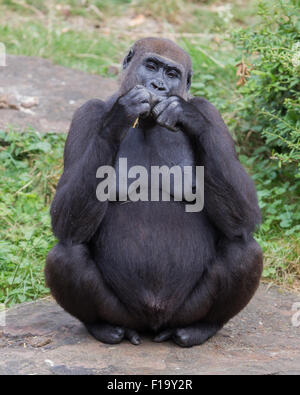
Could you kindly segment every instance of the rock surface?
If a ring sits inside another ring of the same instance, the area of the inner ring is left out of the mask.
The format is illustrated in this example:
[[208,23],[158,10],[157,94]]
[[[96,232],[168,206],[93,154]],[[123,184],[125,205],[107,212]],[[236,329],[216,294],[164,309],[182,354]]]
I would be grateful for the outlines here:
[[268,290],[263,284],[246,309],[231,321],[213,338],[203,345],[187,349],[180,348],[171,342],[159,344],[152,342],[149,337],[143,337],[142,345],[134,346],[127,341],[117,345],[108,345],[97,342],[86,331],[80,322],[68,315],[51,298],[33,303],[20,305],[9,310],[6,315],[6,326],[0,328],[0,374],[46,374],[63,375],[86,374],[90,375],[99,374],[261,374],[268,375],[291,374],[300,374],[300,327],[292,326],[292,305],[300,301],[300,296],[275,289]]
[[0,67],[0,128],[5,129],[10,126],[23,130],[31,126],[35,129],[42,132],[67,132],[69,127],[74,111],[86,101],[92,98],[104,99],[111,95],[117,88],[117,83],[113,80],[56,65],[47,60],[35,57],[17,56],[7,56],[7,67]]

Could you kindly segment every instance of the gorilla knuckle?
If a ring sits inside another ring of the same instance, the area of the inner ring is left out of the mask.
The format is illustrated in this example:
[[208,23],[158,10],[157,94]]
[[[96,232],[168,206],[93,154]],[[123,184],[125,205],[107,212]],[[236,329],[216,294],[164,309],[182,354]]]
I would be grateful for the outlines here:
[[175,342],[184,347],[186,347],[190,346],[190,336],[187,330],[183,328],[179,328],[181,329],[177,329],[174,333],[173,338],[175,341]]
[[168,108],[170,109],[168,110],[174,110],[178,108],[178,103],[174,101],[172,102],[171,103]]
[[131,100],[135,104],[142,103],[147,102],[145,103],[150,103],[150,94],[146,91],[138,91],[137,93],[136,91]]
[[139,100],[142,101],[150,102],[150,94],[147,92],[141,92],[139,96],[138,97]]
[[143,110],[150,110],[150,104],[146,102],[147,103],[140,103],[140,106],[139,107]]
[[119,337],[124,335],[124,329],[120,327],[116,327],[118,328],[115,328],[115,333],[113,333],[117,336],[119,336]]
[[160,115],[157,119],[157,123],[161,125],[165,125],[163,124],[167,121],[165,121],[165,117],[162,115]]
[[163,101],[159,103],[154,107],[156,112],[160,113],[165,107],[166,106],[165,101]]
[[156,117],[160,112],[160,110],[157,104],[152,110],[153,113]]
[[115,331],[110,334],[111,340],[112,342],[117,343],[121,342],[121,341],[124,337],[124,330],[120,329],[122,328],[117,328]]

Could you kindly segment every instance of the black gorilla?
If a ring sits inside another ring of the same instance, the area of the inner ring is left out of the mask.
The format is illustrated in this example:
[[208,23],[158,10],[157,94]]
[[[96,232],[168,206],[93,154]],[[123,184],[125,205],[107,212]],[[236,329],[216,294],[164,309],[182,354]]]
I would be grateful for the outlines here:
[[[188,94],[192,72],[191,61],[188,54],[171,41],[163,39],[147,38],[136,42],[124,60],[120,90],[106,102],[95,99],[89,101],[77,110],[73,118],[64,153],[64,168],[51,209],[53,231],[60,241],[48,254],[45,271],[46,281],[58,303],[67,311],[83,322],[91,334],[104,343],[118,343],[125,337],[135,344],[141,343],[138,331],[153,331],[157,342],[171,338],[180,346],[190,346],[202,343],[212,336],[231,318],[247,305],[257,288],[262,270],[262,253],[252,234],[261,219],[254,186],[237,158],[233,142],[224,123],[215,107],[203,98],[191,98]],[[195,165],[204,166],[205,202],[202,212],[185,212],[185,201],[126,201],[98,201],[95,192],[99,183],[95,173],[100,166],[111,165],[117,169],[120,158],[127,158],[128,166],[141,165],[148,169],[153,165]]]

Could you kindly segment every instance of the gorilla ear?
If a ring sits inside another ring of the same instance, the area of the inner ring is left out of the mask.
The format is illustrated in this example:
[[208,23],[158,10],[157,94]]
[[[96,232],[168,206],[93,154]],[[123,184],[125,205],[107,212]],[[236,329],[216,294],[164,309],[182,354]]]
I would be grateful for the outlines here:
[[191,85],[192,74],[191,70],[188,74],[187,79],[187,90],[189,90]]
[[133,49],[130,49],[130,50],[126,57],[124,58],[122,68],[123,66],[123,70],[126,69],[134,55],[134,53]]

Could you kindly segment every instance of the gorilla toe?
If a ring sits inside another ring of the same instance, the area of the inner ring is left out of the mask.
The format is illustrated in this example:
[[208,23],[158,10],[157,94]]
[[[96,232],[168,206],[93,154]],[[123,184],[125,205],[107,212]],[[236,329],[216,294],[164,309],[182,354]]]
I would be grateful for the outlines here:
[[139,345],[141,342],[140,336],[138,334],[135,330],[130,329],[126,329],[125,332],[125,337],[134,345]]
[[123,339],[125,335],[125,330],[122,328],[117,326],[113,326],[108,324],[86,324],[85,326],[90,334],[99,341],[110,344],[116,344],[120,343]]
[[154,337],[153,341],[156,342],[163,342],[168,340],[172,337],[173,331],[173,329],[167,329],[159,333]]
[[216,334],[216,332],[220,329],[219,325],[210,324],[206,324],[197,324],[183,328],[176,329],[172,337],[175,343],[182,347],[191,347],[195,345],[199,345],[204,343],[211,337]]

